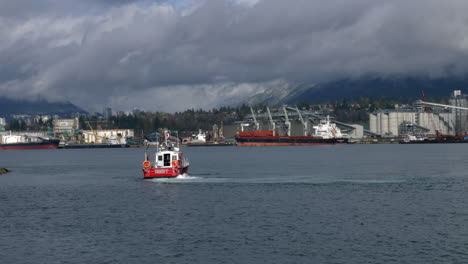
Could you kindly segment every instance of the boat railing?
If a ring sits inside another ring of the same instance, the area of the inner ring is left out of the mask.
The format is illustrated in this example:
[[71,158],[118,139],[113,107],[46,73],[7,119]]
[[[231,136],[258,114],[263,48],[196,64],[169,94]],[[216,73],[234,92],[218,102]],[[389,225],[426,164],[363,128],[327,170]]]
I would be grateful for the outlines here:
[[182,167],[188,167],[190,163],[189,162],[187,158],[185,157],[183,157],[182,160]]

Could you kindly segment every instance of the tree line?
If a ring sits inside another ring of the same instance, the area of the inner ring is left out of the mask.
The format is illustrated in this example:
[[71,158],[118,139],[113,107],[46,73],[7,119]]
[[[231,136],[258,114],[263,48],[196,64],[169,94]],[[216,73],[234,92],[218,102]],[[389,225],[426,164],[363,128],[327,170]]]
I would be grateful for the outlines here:
[[[161,112],[151,112],[139,111],[131,113],[126,113],[120,112],[106,119],[98,115],[81,115],[79,119],[81,129],[131,129],[146,134],[156,131],[160,128],[168,128],[172,130],[177,130],[181,132],[196,132],[198,129],[209,130],[215,125],[231,125],[238,121],[243,120],[246,115],[250,114],[250,106],[244,104],[237,107],[225,106],[208,110],[196,109],[189,109],[182,112],[169,113]],[[413,102],[408,99],[400,98],[384,98],[386,97],[374,98],[363,97],[350,100],[345,99],[319,104],[309,104],[305,102],[297,102],[291,106],[296,106],[300,109],[320,112],[326,115],[334,116],[337,120],[348,123],[364,124],[368,124],[369,113],[382,109],[392,109],[404,105],[411,105]],[[6,129],[16,131],[34,130],[35,131],[47,131],[52,129],[52,120],[43,121],[42,119],[34,120],[13,120],[8,123]],[[257,105],[252,107],[257,111],[266,112],[266,105]],[[443,98],[438,100],[432,100],[444,103],[448,101]],[[275,106],[270,106],[270,108],[275,108]]]

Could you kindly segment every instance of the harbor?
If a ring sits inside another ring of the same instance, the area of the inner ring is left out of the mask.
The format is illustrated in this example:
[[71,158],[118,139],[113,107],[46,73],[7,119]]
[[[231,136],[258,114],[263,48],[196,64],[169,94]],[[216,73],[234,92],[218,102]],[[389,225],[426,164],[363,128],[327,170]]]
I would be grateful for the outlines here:
[[[457,89],[451,96],[448,104],[434,103],[418,99],[413,105],[402,105],[390,110],[381,109],[368,113],[368,124],[356,124],[343,122],[321,111],[314,111],[296,106],[265,107],[259,108],[249,107],[249,113],[243,116],[243,120],[236,120],[226,126],[222,123],[213,125],[208,129],[198,129],[198,131],[183,131],[173,134],[171,140],[183,147],[217,147],[240,146],[269,146],[341,144],[414,144],[449,143],[468,143],[468,97]],[[79,120],[78,118],[59,118],[53,120],[51,128],[46,131],[0,131],[0,150],[15,149],[68,149],[129,148],[145,147],[153,142],[161,135],[161,130],[169,128],[162,128],[144,133],[142,129],[136,133],[134,128],[107,128],[102,126],[109,124],[107,119],[98,119],[94,121]],[[5,121],[1,121],[2,125],[4,130]]]
[[22,0],[0,1],[0,264],[121,264],[397,264],[468,263],[468,11],[468,1],[266,0]]

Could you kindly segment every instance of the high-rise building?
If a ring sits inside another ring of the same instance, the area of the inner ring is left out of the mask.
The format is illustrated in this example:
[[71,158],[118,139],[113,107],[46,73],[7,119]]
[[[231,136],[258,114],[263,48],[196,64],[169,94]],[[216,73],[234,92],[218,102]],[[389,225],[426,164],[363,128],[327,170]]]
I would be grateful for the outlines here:
[[134,108],[132,111],[132,115],[135,116],[136,116],[142,112],[143,111],[137,108]]
[[105,107],[103,110],[103,117],[106,119],[110,119],[108,118],[112,117],[112,109],[109,107]]

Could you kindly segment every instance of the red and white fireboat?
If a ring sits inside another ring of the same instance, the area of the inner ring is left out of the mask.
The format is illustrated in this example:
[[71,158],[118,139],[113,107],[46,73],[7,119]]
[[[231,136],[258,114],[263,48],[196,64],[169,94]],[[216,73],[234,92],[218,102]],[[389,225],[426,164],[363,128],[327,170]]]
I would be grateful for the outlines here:
[[143,172],[144,178],[170,178],[187,173],[189,165],[188,161],[183,155],[179,147],[168,141],[168,134],[162,144],[158,142],[156,146],[157,148],[154,159],[151,161],[150,157],[145,150],[145,159],[142,164],[143,168]]

